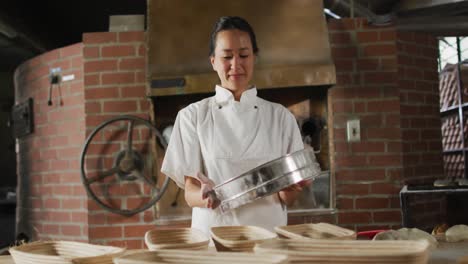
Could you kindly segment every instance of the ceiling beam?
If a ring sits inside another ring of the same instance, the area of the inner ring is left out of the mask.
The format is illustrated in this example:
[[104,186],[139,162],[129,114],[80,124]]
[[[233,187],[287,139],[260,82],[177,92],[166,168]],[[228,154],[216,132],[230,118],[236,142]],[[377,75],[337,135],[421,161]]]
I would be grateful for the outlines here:
[[338,10],[342,10],[347,14],[343,16],[347,16],[349,13],[349,17],[363,17],[367,18],[370,24],[379,25],[387,25],[392,23],[393,14],[389,14],[381,15],[377,14],[372,10],[356,1],[352,0],[325,0],[323,5],[333,11]]
[[2,12],[0,12],[0,35],[2,35],[10,40],[12,45],[17,45],[14,43],[20,43],[25,48],[35,53],[41,53],[47,51],[43,44],[34,37],[32,37],[30,32],[26,32],[23,30],[21,30],[19,26],[11,20],[9,20],[9,16],[7,16]]
[[10,26],[5,23],[1,17],[0,18],[0,34],[2,34],[7,37],[11,39],[16,37],[17,36],[17,32]]
[[417,31],[431,33],[441,36],[468,34],[468,17],[466,16],[434,17],[436,16],[426,16],[424,17],[419,17],[397,18],[397,29],[404,31]]
[[432,8],[443,5],[447,5],[454,4],[462,2],[464,2],[464,0],[401,0],[397,6],[397,12],[407,12],[417,10],[419,9]]
[[400,13],[400,12],[404,13],[407,12],[419,11],[422,9],[431,9],[438,8],[442,6],[447,6],[454,5],[458,3],[467,2],[464,0],[403,0],[398,3],[396,7],[396,11]]

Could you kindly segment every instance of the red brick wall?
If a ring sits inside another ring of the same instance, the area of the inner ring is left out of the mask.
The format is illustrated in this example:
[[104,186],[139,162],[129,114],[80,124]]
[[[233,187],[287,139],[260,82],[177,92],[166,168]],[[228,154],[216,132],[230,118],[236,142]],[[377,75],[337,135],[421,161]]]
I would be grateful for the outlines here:
[[[337,71],[337,85],[329,90],[330,118],[333,125],[332,138],[332,161],[335,173],[336,187],[337,224],[360,230],[376,228],[393,228],[401,225],[401,213],[399,201],[399,191],[407,181],[419,179],[434,179],[442,175],[440,120],[438,109],[436,50],[437,46],[433,37],[426,35],[404,34],[397,32],[394,27],[375,27],[368,25],[365,19],[344,19],[330,21],[329,30],[333,56]],[[357,117],[361,122],[361,142],[346,142],[346,121]],[[421,43],[422,47],[418,49],[415,43]]]
[[[437,64],[438,51],[437,40],[434,36],[400,31],[397,35],[398,85],[400,91],[401,117],[403,171],[401,177],[406,184],[425,184],[432,185],[435,179],[443,177],[442,143]],[[407,198],[407,203],[409,208],[408,225],[431,231],[434,226],[447,220],[447,212],[446,195],[442,194],[422,193],[423,194],[412,195]]]
[[143,118],[148,118],[149,114],[149,101],[145,97],[146,63],[145,59],[146,53],[146,47],[144,43],[144,32],[110,32],[108,33],[87,33],[83,35],[84,79],[85,88],[86,114],[86,124],[87,128],[92,129],[103,121],[115,116],[124,114],[137,115]]
[[[108,33],[86,33],[83,37],[84,70],[85,96],[86,130],[88,134],[103,121],[113,117],[126,114],[139,116],[145,119],[149,119],[150,113],[150,100],[145,96],[146,74],[145,68],[146,64],[146,47],[143,32],[124,32],[118,33],[110,32]],[[122,216],[111,213],[103,209],[91,199],[87,201],[89,213],[89,238],[90,242],[115,245],[131,248],[142,248],[144,244],[142,239],[146,231],[155,227],[153,208],[130,217]],[[120,197],[121,201],[130,202],[124,197]],[[105,145],[108,141],[97,142]]]
[[401,123],[404,171],[402,175],[406,183],[421,183],[432,184],[435,179],[439,178],[443,175],[442,158],[441,123],[440,114],[437,65],[438,49],[437,39],[430,35],[402,32],[398,32],[397,37],[398,78],[397,82],[400,90],[401,108]]
[[[79,157],[85,137],[84,128],[84,110],[82,62],[82,45],[81,43],[48,52],[24,63],[18,67],[15,73],[15,100],[17,104],[32,97],[34,104],[34,133],[20,138],[17,142],[17,162],[18,184],[20,198],[17,210],[20,220],[17,224],[17,232],[23,232],[35,239],[62,239],[87,240],[88,235],[86,202],[86,194],[81,182],[79,171]],[[54,86],[52,92],[53,105],[48,107],[49,77],[50,68],[60,67],[63,75],[74,74],[75,79]]]
[[[18,170],[21,201],[18,207],[21,221],[18,225],[18,231],[31,235],[33,239],[50,239],[81,240],[93,243],[117,245],[129,248],[143,248],[143,234],[155,226],[154,208],[130,217],[126,217],[110,213],[100,207],[87,196],[81,181],[80,170],[80,155],[87,136],[98,125],[110,118],[126,114],[135,115],[148,120],[150,115],[150,100],[146,98],[145,60],[146,50],[143,32],[127,32],[123,33],[90,33],[84,34],[82,43],[49,52],[35,58],[21,65],[16,71],[16,102],[21,102],[32,96],[34,100],[34,121],[36,128],[33,134],[20,139],[18,143]],[[61,83],[60,89],[53,87],[54,106],[47,106],[50,68],[61,67],[62,75],[75,74],[75,80]],[[170,226],[188,226],[189,222],[170,223]],[[167,227],[159,225],[160,229]]]

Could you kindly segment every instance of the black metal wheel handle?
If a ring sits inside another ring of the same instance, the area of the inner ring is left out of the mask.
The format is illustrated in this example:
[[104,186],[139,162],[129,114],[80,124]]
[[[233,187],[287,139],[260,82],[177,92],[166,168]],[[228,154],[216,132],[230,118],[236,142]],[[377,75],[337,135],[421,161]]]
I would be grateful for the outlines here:
[[[148,209],[160,199],[168,186],[169,178],[165,178],[164,182],[158,187],[157,177],[153,176],[152,164],[157,163],[157,159],[150,154],[151,142],[155,135],[165,150],[167,143],[158,130],[147,120],[134,116],[125,115],[110,119],[102,123],[93,130],[88,137],[83,148],[80,159],[81,175],[83,183],[89,196],[103,208],[113,213],[130,216]],[[130,203],[141,198],[141,201],[135,208],[128,209]],[[116,142],[109,142],[116,138]],[[117,197],[111,197],[116,193]],[[145,139],[144,135],[150,138]],[[108,160],[113,160],[112,164]]]

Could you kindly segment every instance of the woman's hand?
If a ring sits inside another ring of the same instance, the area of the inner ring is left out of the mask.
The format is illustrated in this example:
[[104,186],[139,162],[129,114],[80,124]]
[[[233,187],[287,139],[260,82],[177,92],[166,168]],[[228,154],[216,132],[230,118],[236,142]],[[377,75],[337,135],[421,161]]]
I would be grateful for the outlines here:
[[210,179],[203,174],[204,173],[198,172],[197,177],[201,184],[200,190],[202,199],[207,201],[206,202],[206,207],[209,208],[214,209],[218,207],[221,201],[217,198],[215,193],[213,189],[215,185],[215,183]]
[[299,193],[303,191],[303,188],[310,186],[312,184],[312,180],[305,180],[289,186],[283,189],[279,192],[279,197],[282,203],[286,205],[286,206],[290,206],[294,203],[297,198],[299,194]]
[[203,174],[199,172],[196,178],[187,176],[185,178],[185,197],[186,201],[190,207],[196,207],[209,208],[214,209],[218,207],[220,203],[219,199],[217,198],[213,189],[215,185],[215,183]]

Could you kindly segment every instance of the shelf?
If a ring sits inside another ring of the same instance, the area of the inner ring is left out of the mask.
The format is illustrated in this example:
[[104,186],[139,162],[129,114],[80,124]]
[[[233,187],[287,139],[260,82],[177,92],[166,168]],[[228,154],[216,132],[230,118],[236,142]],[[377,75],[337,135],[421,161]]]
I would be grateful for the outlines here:
[[413,189],[411,190],[406,184],[400,191],[400,196],[411,193],[433,193],[437,192],[448,193],[453,193],[468,192],[468,188],[465,186],[459,186],[456,188],[448,187],[442,188],[444,187],[439,188],[435,188],[417,189]]
[[459,106],[457,105],[453,106],[452,106],[444,110],[442,110],[439,112],[443,115],[450,114],[448,113],[454,112],[454,113],[458,112]]
[[16,204],[16,200],[7,199],[3,199],[1,200],[0,201],[0,205],[12,205]]
[[440,111],[441,115],[446,115],[452,113],[458,113],[458,109],[460,108],[464,109],[468,108],[468,103],[465,103],[460,106],[458,105],[452,106],[444,110],[442,110]]
[[465,151],[468,151],[468,149],[466,148],[464,149],[460,149],[444,150],[443,153],[446,154],[457,153]]

